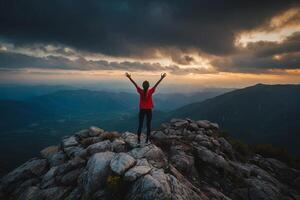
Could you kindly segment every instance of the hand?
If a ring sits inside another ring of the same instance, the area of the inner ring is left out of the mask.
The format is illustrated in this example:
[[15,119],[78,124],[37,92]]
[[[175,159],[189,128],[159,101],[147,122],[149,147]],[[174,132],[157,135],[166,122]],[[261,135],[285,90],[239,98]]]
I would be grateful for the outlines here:
[[165,78],[167,74],[166,73],[162,73],[164,74],[161,74],[161,79]]
[[125,75],[127,78],[131,78],[131,73],[130,75],[127,71],[125,74]]

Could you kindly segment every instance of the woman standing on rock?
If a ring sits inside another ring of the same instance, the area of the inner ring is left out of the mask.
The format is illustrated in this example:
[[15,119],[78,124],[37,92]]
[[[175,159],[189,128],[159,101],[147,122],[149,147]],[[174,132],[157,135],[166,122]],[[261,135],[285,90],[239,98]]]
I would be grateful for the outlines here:
[[147,131],[146,142],[144,143],[149,143],[149,138],[151,130],[152,111],[153,105],[152,95],[155,91],[156,88],[161,81],[166,77],[166,73],[161,74],[161,77],[153,87],[149,89],[149,81],[145,80],[142,85],[143,89],[140,88],[133,79],[132,79],[130,74],[126,72],[126,74],[125,74],[134,85],[136,88],[140,96],[139,109],[140,107],[139,114],[139,124],[137,132],[138,138],[138,144],[140,144],[140,137],[143,126],[143,121],[146,114],[147,122]]

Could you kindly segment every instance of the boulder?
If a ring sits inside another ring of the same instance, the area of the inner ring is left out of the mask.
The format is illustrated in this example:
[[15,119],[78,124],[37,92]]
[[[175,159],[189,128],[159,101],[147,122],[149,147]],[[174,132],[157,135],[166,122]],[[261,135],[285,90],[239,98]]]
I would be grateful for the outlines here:
[[151,134],[153,139],[158,140],[164,140],[168,139],[168,136],[161,131],[153,131]]
[[193,122],[189,124],[188,128],[193,131],[197,131],[199,128],[197,123],[195,122]]
[[18,200],[40,200],[41,198],[40,194],[40,190],[37,186],[33,186],[28,188],[18,197]]
[[48,159],[49,162],[51,167],[53,166],[57,166],[62,164],[66,161],[66,157],[63,151],[59,151],[59,152],[52,154]]
[[214,123],[210,122],[210,127],[214,129],[219,129],[219,125],[216,123]]
[[120,175],[121,175],[130,168],[136,163],[135,159],[126,153],[117,153],[113,158],[110,163],[111,170]]
[[71,191],[69,195],[64,199],[66,200],[80,200],[83,192],[81,188],[77,187]]
[[112,150],[112,146],[110,141],[108,140],[104,140],[106,141],[102,141],[91,145],[87,148],[87,152],[92,155],[92,154],[106,151],[110,151]]
[[104,140],[110,140],[111,141],[115,139],[120,137],[120,134],[118,132],[114,131],[112,132],[106,132],[102,133],[100,137]]
[[135,181],[135,180],[143,175],[144,175],[150,172],[151,168],[152,167],[146,166],[136,166],[132,168],[127,171],[124,175],[124,180],[127,181]]
[[227,154],[232,156],[233,154],[233,149],[231,144],[226,140],[222,137],[218,138],[218,140],[220,145],[221,151],[222,151],[226,153],[227,153]]
[[146,158],[151,164],[159,168],[164,167],[167,163],[166,159],[162,150],[153,144],[143,147],[137,148],[136,148],[130,151],[130,154],[136,159]]
[[100,188],[104,186],[106,182],[107,177],[110,175],[110,162],[113,157],[114,157],[115,153],[111,152],[100,152],[102,153],[97,153],[92,156],[89,160],[86,167],[86,175],[84,178],[84,190],[88,193],[94,192],[95,190]]
[[103,141],[102,137],[98,136],[94,137],[91,137],[85,138],[80,141],[81,144],[86,147],[92,144],[93,144]]
[[137,147],[137,135],[133,133],[129,132],[126,132],[122,134],[122,137],[126,143],[130,148],[134,148]]
[[85,150],[85,149],[79,146],[73,146],[65,148],[64,147],[64,151],[69,158],[72,158],[78,156],[78,157],[82,157],[83,153]]
[[43,177],[41,183],[41,187],[42,189],[46,188],[55,184],[55,178],[57,170],[58,167],[56,166],[54,167],[52,167]]
[[127,195],[126,199],[131,200],[148,200],[152,199],[159,200],[166,200],[171,199],[171,189],[169,185],[168,184],[164,184],[165,180],[161,179],[157,179],[158,177],[154,178],[154,177],[148,174],[139,179],[135,182],[133,184],[130,190]]
[[77,169],[70,171],[61,177],[60,181],[58,181],[62,184],[67,186],[76,185],[77,181],[77,179],[81,171],[80,169]]
[[63,164],[58,166],[57,169],[56,174],[58,175],[62,175],[72,170],[82,168],[85,164],[85,160],[81,159],[77,157],[73,158],[75,159],[70,160],[67,162]]
[[39,195],[41,198],[39,199],[48,200],[64,200],[64,196],[69,192],[70,192],[70,188],[66,187],[63,187],[59,186],[57,187],[53,187],[45,189],[39,191]]
[[17,197],[21,195],[23,193],[30,187],[34,186],[38,186],[40,181],[38,178],[33,178],[29,179],[24,182],[18,186],[14,192],[14,195]]
[[76,136],[80,138],[81,139],[89,137],[89,130],[88,129],[84,129],[84,130],[79,131],[74,134]]
[[92,125],[89,129],[89,136],[93,137],[96,136],[100,135],[105,131],[103,129],[93,126]]
[[210,125],[209,121],[205,120],[199,120],[195,122],[197,123],[197,125],[202,128],[208,129],[210,126]]
[[266,182],[265,181],[254,178],[249,178],[251,179],[246,179],[246,181],[249,186],[248,191],[249,199],[264,199],[277,200],[282,199],[280,194],[280,190],[273,185]]
[[231,168],[227,161],[221,156],[213,152],[202,146],[198,146],[200,147],[195,147],[196,149],[196,154],[197,158],[203,162],[208,164],[217,168],[225,169],[226,170],[231,171]]
[[57,153],[59,151],[59,147],[57,146],[50,146],[46,148],[41,151],[40,153],[43,158],[48,158],[55,153]]
[[126,146],[125,146],[126,144],[124,140],[119,138],[115,139],[114,139],[111,145],[112,146],[112,150],[115,152],[119,153],[120,152],[124,152],[126,150]]
[[77,141],[75,136],[69,136],[71,137],[67,137],[62,140],[62,144],[63,148],[69,147],[71,146],[75,146],[79,144]]
[[1,179],[1,185],[3,185],[6,192],[10,191],[16,188],[20,182],[25,180],[34,176],[40,176],[46,172],[47,170],[47,163],[46,159],[31,159],[22,165],[6,175]]
[[169,182],[171,189],[171,199],[174,200],[207,200],[201,196],[201,197],[195,192],[190,188],[183,184],[174,177],[175,176],[169,175]]

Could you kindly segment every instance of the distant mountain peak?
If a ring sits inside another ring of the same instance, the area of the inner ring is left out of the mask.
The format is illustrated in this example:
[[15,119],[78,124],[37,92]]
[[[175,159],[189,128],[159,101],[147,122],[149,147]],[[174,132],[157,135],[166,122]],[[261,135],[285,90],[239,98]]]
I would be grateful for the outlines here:
[[41,151],[41,155],[28,161],[2,178],[0,182],[0,199],[58,199],[70,199],[74,200],[85,199],[156,199],[160,200],[171,199],[184,200],[207,199],[297,199],[299,192],[300,172],[275,159],[265,158],[259,155],[252,155],[244,160],[239,157],[240,153],[233,148],[229,142],[218,134],[219,126],[206,120],[173,119],[169,122],[162,124],[160,128],[152,132],[152,144],[143,144],[145,138],[142,138],[142,144],[138,146],[136,134],[128,132],[123,133],[113,132],[108,132],[96,127],[92,127],[78,132],[73,135],[63,138],[60,145],[48,147]]

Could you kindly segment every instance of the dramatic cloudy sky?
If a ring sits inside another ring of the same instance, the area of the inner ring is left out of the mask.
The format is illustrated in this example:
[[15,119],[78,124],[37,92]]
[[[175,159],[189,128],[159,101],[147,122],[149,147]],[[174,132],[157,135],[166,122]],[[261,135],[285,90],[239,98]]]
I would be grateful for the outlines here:
[[300,2],[289,0],[232,1],[228,0],[134,0],[130,1],[110,0],[0,0],[0,78],[2,82],[16,81],[49,83],[80,81],[84,82],[103,81],[113,81],[122,83],[124,71],[128,71],[139,80],[147,79],[154,80],[163,72],[168,72],[167,84],[177,85],[191,84],[196,86],[237,87],[261,82],[266,83],[300,83]]

